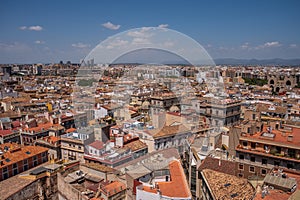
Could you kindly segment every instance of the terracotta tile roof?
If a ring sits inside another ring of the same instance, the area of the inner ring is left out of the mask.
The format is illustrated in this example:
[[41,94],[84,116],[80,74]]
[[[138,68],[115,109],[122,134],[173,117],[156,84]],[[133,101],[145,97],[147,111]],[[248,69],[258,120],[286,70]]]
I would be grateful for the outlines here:
[[51,128],[53,126],[55,126],[55,124],[50,123],[52,122],[48,122],[46,123],[40,124],[39,123],[37,127],[27,128],[25,128],[22,130],[29,131],[39,132],[43,130],[47,130]]
[[[0,145],[0,149],[4,152],[3,157],[4,155],[3,164],[5,165],[0,166],[0,168],[4,167],[23,160],[48,151],[48,148],[43,147],[39,146],[22,146],[18,144],[14,143],[5,143]],[[9,150],[5,152],[5,148],[9,148]]]
[[101,187],[102,192],[108,197],[110,197],[116,194],[125,190],[126,190],[126,185],[123,183],[118,181],[114,181],[114,182],[108,184],[103,187]]
[[82,164],[82,165],[95,170],[103,172],[115,172],[116,170],[110,167],[105,166],[98,163],[86,163]]
[[67,133],[75,132],[76,130],[76,128],[70,128],[66,130],[66,134]]
[[14,132],[11,130],[0,130],[0,135],[1,137],[12,134]]
[[269,105],[259,104],[255,107],[258,109],[256,110],[260,112],[275,113],[282,114],[286,114],[287,108],[279,106],[274,106],[274,110],[269,108],[272,106]]
[[219,172],[225,173],[231,175],[235,175],[235,168],[236,163],[232,161],[224,160],[222,160],[208,156],[203,160],[203,161],[199,167],[198,169],[200,172],[205,169],[210,169]]
[[[153,138],[159,138],[173,136],[179,134],[183,134],[189,132],[189,129],[183,125],[176,125],[172,126],[164,126],[163,128],[153,135]],[[152,130],[148,131],[151,132],[152,132]],[[155,131],[154,129],[153,131]]]
[[43,139],[51,143],[54,143],[60,140],[60,138],[55,136],[50,136],[43,138]]
[[12,125],[14,128],[19,127],[21,126],[21,122],[19,121],[14,121],[13,120]]
[[[252,135],[244,135],[240,138],[242,139],[245,138],[249,138],[258,139],[262,141],[276,142],[276,143],[292,145],[299,147],[300,147],[300,128],[295,127],[291,127],[291,130],[287,130],[281,129],[278,130],[274,129],[270,132],[275,135],[273,139],[271,138],[264,137],[263,138],[262,133],[268,132],[267,130],[268,126],[265,125],[263,128],[263,131]],[[291,135],[293,136],[292,141],[288,141],[288,136]],[[285,134],[281,134],[284,133],[285,131]]]
[[94,148],[99,150],[103,148],[104,147],[104,143],[98,140],[95,141],[88,145]]
[[124,145],[124,147],[126,147],[130,148],[132,152],[134,152],[138,150],[140,150],[146,148],[147,148],[147,144],[146,144],[143,142],[139,140],[134,140],[136,141],[133,141],[129,143]]
[[[14,176],[2,181],[0,181],[0,199],[7,199],[13,195],[14,194],[31,184],[36,180],[32,179],[28,179],[22,178],[18,176]],[[9,186],[9,190],[8,188]]]
[[122,107],[120,105],[112,103],[109,104],[107,104],[100,107],[104,107],[103,108],[108,110],[112,110]]
[[209,169],[205,169],[202,171],[202,175],[204,176],[215,199],[231,200],[234,199],[252,199],[255,193],[255,189],[254,188],[247,180],[243,178],[239,178],[235,176],[219,172]]
[[[184,172],[180,162],[178,160],[174,160],[169,163],[170,174],[171,176],[170,181],[166,182],[157,182],[157,187],[160,191],[162,195],[163,196],[181,198],[187,198],[191,197],[191,193],[188,186]],[[143,186],[143,190],[153,193],[157,193],[157,189],[153,187],[153,189],[148,186]]]

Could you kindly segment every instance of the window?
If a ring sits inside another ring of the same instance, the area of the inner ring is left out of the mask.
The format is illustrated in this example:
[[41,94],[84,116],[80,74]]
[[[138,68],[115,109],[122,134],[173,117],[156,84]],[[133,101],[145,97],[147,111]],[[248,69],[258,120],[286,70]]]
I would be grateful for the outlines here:
[[261,169],[261,173],[262,175],[266,175],[267,174],[267,170],[265,169]]
[[47,160],[47,154],[48,153],[44,152],[42,154],[42,162],[46,162]]
[[243,146],[247,147],[246,146],[248,145],[247,141],[243,141],[242,145],[243,143]]
[[28,159],[24,159],[26,160],[23,160],[23,171],[29,170],[28,169]]
[[254,173],[255,171],[255,167],[254,166],[250,166],[249,168],[249,172],[250,172]]
[[3,173],[7,172],[8,170],[8,168],[6,167],[3,168]]
[[242,154],[240,154],[239,157],[239,159],[243,160],[244,159],[244,155]]
[[252,142],[251,145],[251,149],[255,149],[256,147],[256,143]]
[[8,174],[8,169],[9,168],[5,167],[3,169],[3,179],[7,179],[9,177]]
[[[247,133],[250,133],[251,132],[251,128],[249,126],[247,129]],[[245,144],[245,146],[246,146],[246,145]]]
[[239,170],[244,170],[244,165],[243,164],[239,164]]
[[239,173],[238,175],[241,179],[243,177],[243,173]]
[[288,169],[292,168],[293,170],[294,166],[292,163],[287,163],[287,167]]
[[13,175],[14,175],[18,174],[18,167],[17,163],[14,163],[13,166]]
[[263,165],[267,165],[267,159],[262,159],[262,163]]
[[37,156],[34,156],[33,159],[33,166],[37,166],[38,165]]
[[251,156],[250,159],[251,162],[255,162],[255,157]]
[[256,116],[255,114],[252,114],[252,120],[255,120]]
[[280,161],[274,161],[274,165],[277,166],[279,166],[280,165]]

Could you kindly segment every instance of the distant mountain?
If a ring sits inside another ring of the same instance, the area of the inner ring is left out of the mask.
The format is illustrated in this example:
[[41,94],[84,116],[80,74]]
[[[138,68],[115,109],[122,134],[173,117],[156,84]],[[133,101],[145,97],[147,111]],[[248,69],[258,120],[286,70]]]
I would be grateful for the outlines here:
[[221,64],[228,65],[266,65],[285,66],[291,66],[300,65],[300,59],[283,59],[279,58],[271,59],[264,59],[260,60],[256,59],[244,59],[226,58],[221,58],[217,59],[214,59],[215,63],[218,65],[223,65]]

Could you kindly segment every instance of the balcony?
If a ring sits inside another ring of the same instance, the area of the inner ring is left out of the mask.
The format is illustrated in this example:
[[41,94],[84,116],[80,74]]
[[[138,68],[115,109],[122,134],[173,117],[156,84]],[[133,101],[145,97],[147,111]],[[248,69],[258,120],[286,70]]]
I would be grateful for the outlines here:
[[249,147],[245,147],[241,145],[239,145],[236,147],[236,151],[241,152],[257,155],[262,156],[278,159],[289,161],[296,162],[300,163],[300,154],[298,154],[293,157],[289,156],[288,154],[284,154],[269,150],[265,150],[262,148],[256,148],[254,149]]

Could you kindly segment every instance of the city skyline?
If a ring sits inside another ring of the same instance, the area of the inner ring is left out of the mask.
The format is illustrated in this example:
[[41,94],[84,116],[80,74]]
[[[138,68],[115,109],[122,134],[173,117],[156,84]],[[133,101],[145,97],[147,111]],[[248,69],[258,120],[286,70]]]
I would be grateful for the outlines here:
[[116,1],[111,2],[83,1],[77,1],[73,3],[54,1],[30,1],[25,4],[20,1],[2,1],[0,11],[2,31],[0,33],[0,63],[33,63],[40,62],[44,63],[66,61],[78,62],[82,59],[98,44],[111,36],[134,28],[147,27],[157,27],[173,29],[194,39],[204,47],[213,59],[224,58],[253,59],[268,59],[277,58],[290,59],[299,58],[300,52],[300,28],[297,22],[300,16],[297,10],[300,2],[294,1],[285,2],[281,1],[257,1],[247,2],[231,1],[223,2],[219,1],[207,2],[195,2],[172,1],[172,6],[169,1],[161,2],[145,2],[131,1],[127,3]]

